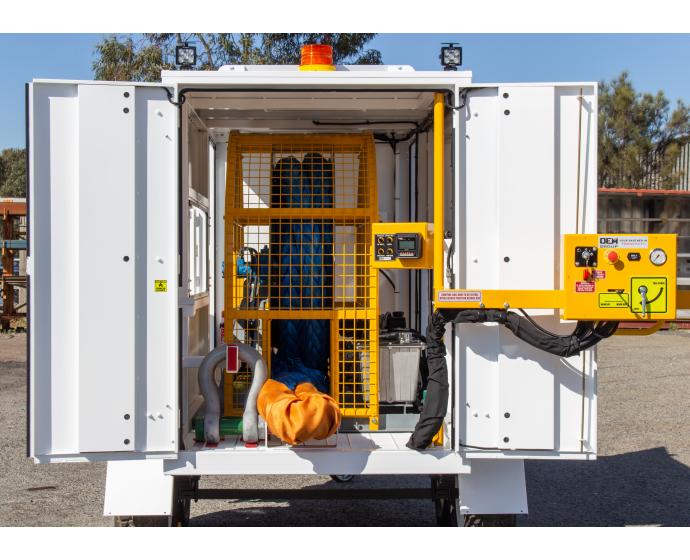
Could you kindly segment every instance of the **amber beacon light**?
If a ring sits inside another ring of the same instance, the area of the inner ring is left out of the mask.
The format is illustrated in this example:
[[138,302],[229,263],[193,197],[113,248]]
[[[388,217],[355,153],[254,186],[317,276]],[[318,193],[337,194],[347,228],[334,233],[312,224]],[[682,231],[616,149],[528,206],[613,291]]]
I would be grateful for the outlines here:
[[335,66],[333,63],[333,51],[331,45],[306,45],[301,48],[301,63],[299,69],[302,71],[335,71]]

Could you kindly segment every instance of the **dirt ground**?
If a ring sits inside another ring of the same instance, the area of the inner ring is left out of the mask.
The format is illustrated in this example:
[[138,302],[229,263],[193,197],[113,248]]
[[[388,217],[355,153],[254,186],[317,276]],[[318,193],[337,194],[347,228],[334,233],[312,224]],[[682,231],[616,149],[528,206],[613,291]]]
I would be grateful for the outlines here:
[[[690,332],[668,332],[646,337],[614,337],[599,345],[599,460],[592,462],[562,461],[529,461],[526,466],[530,514],[519,518],[520,525],[551,526],[690,525]],[[102,517],[105,465],[97,464],[34,465],[25,455],[26,335],[0,335],[0,526],[73,526],[112,525],[111,519]],[[325,525],[330,526],[422,526],[435,524],[432,504],[424,501],[314,501],[295,500],[274,502],[207,501],[192,504],[192,525],[263,526]],[[201,483],[206,487],[287,488],[335,485],[327,476],[257,477],[215,478]],[[428,477],[357,477],[352,487],[427,486]]]

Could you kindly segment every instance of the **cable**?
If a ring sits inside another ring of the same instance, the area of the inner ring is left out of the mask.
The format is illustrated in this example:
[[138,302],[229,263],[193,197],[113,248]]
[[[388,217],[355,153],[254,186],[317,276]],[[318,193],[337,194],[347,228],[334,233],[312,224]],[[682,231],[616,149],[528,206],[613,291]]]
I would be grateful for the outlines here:
[[464,443],[457,444],[461,447],[465,448],[481,450],[492,451],[503,451],[502,449],[494,447],[485,447],[473,445],[464,444]]
[[[523,308],[517,308],[525,317],[529,322],[542,332],[547,335],[552,336],[559,336],[554,333],[547,330],[541,326],[528,314],[527,314]],[[574,330],[572,334],[574,335],[576,331]],[[577,329],[577,324],[575,328]]]
[[396,285],[387,273],[383,269],[379,269],[379,270],[386,279],[391,285],[393,288],[395,294],[399,293]]
[[457,106],[454,106],[446,102],[445,105],[448,109],[455,110],[460,110],[466,106],[467,94],[474,89],[478,88],[466,88],[461,90],[459,95],[463,103]]
[[185,103],[186,99],[185,95],[182,93],[179,94],[179,101],[177,101],[177,102],[173,100],[174,98],[173,93],[169,88],[161,86],[165,90],[167,94],[168,100],[171,104],[179,108],[181,108],[184,103]]

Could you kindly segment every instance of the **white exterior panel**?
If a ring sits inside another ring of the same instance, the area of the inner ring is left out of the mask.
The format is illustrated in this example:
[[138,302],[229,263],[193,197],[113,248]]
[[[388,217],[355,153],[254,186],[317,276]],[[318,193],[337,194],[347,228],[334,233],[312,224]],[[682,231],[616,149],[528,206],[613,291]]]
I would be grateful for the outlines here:
[[[576,211],[579,196],[580,231],[596,232],[596,84],[498,84],[473,86],[457,121],[456,170],[456,252],[454,256],[456,287],[471,289],[561,289],[561,235],[576,232]],[[568,359],[551,356],[522,342],[503,327],[488,324],[456,326],[456,370],[460,382],[456,393],[458,430],[457,443],[487,449],[466,449],[470,456],[562,458],[596,452],[596,364],[592,352]],[[556,310],[528,310],[545,329],[565,334],[573,329],[574,323],[561,323]]]
[[[31,299],[30,364],[30,454],[40,461],[99,458],[99,454],[169,453],[177,451],[177,265],[176,112],[163,89],[119,84],[81,83],[34,83],[30,85],[29,113],[30,163],[30,295]],[[154,279],[165,279],[168,284],[167,292],[154,292]]]

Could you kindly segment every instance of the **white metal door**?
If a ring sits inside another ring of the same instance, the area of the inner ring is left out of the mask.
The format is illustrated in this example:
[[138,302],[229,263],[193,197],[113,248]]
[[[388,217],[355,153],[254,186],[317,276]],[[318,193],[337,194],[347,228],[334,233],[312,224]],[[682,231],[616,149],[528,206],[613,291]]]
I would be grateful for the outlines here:
[[30,285],[29,386],[29,452],[37,461],[108,460],[145,455],[174,456],[178,448],[178,268],[177,109],[168,100],[166,91],[160,86],[120,83],[34,81],[28,88],[29,196],[29,281]]
[[[455,208],[456,251],[454,255],[455,287],[471,289],[537,289],[552,290],[561,288],[561,241],[563,233],[596,233],[596,146],[597,130],[596,83],[577,84],[546,84],[474,85],[463,108],[455,114],[456,145]],[[585,458],[596,453],[596,362],[593,350],[565,360],[531,347],[498,325],[462,325],[455,328],[456,365],[460,381],[456,395],[459,444],[466,444],[468,457],[565,457]],[[558,310],[526,310],[546,329],[564,334],[573,330],[573,324],[560,324]]]

